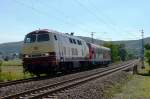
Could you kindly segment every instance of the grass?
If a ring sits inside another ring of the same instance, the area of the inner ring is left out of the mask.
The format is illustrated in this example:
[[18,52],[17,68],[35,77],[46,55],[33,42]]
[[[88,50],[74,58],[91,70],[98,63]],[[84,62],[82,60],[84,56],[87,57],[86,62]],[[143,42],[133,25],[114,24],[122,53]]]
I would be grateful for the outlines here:
[[22,79],[31,77],[31,75],[29,74],[25,74],[24,75],[22,66],[1,66],[0,79],[0,81],[8,81]]
[[18,59],[14,59],[16,60],[3,61],[2,62],[2,66],[22,66],[22,60]]
[[[117,93],[121,93],[122,91],[122,87],[126,84],[128,84],[126,83],[132,79],[132,75],[127,75],[129,76],[125,79],[122,79],[122,80],[116,83],[110,88],[105,91],[105,95],[106,95],[108,99],[110,99]],[[115,99],[115,98],[114,97],[114,99]],[[119,97],[119,99],[120,99],[120,98]]]
[[21,73],[17,72],[4,72],[0,73],[0,81],[3,81],[1,82],[5,81],[9,81],[22,79],[29,78],[31,76],[28,74],[24,75],[24,74],[20,72]]
[[148,65],[145,66],[146,68],[142,70],[140,70],[139,75],[135,75],[131,78],[134,78],[131,80],[121,88],[121,91],[117,94],[114,95],[116,96],[112,99],[150,99],[150,72],[149,74],[150,69]]

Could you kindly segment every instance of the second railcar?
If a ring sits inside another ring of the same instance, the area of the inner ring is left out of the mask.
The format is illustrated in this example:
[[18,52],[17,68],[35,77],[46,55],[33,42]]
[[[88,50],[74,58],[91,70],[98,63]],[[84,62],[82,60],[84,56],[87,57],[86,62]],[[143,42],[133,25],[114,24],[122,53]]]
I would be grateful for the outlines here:
[[111,50],[108,48],[98,45],[90,43],[87,43],[87,44],[89,47],[89,60],[90,64],[94,65],[103,64],[101,65],[106,65],[110,63],[111,63]]

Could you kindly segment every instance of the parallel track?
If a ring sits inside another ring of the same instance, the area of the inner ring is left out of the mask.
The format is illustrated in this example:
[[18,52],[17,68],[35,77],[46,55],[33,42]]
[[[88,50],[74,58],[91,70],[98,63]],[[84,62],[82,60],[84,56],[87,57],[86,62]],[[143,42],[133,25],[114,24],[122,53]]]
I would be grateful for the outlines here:
[[[55,76],[49,76],[51,77],[47,76],[42,76],[40,77],[35,77],[24,79],[16,80],[12,81],[0,82],[0,88],[3,87],[14,85],[18,84],[25,83],[33,81],[37,81],[42,80],[53,78]],[[60,75],[56,75],[55,77],[59,76]]]
[[0,82],[0,88],[3,87],[4,87],[17,84],[22,83],[29,82],[34,80],[38,80],[39,78],[38,77],[34,77],[34,78],[23,79],[11,81],[4,82]]
[[[14,85],[22,83],[26,83],[32,81],[36,81],[45,79],[49,79],[50,77],[45,76],[43,77],[36,77],[24,79],[17,80],[4,82],[0,82],[0,88],[3,87]],[[119,65],[125,64],[123,63],[121,64],[116,64]]]
[[0,98],[2,99],[20,99],[18,98],[25,99],[36,99],[44,97],[48,97],[48,96],[61,91],[72,87],[77,85],[82,84],[89,81],[93,80],[97,78],[105,76],[113,73],[116,72],[127,69],[132,67],[136,64],[137,64],[138,61],[136,60],[134,61],[133,61],[122,66],[118,67],[119,66],[115,67],[111,67],[104,70],[96,73],[94,74],[89,75],[82,77],[69,79],[65,81],[58,82],[54,84],[50,85],[46,85],[46,86],[34,89],[33,89],[19,93],[16,94],[3,97]]

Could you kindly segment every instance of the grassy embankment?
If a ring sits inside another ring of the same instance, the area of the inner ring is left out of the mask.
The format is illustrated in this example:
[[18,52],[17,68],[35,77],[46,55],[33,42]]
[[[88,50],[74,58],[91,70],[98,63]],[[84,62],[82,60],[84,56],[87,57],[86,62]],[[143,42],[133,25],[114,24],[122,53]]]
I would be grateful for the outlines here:
[[16,60],[2,61],[2,66],[22,66],[22,61],[20,59],[16,59]]
[[8,81],[20,79],[26,78],[30,77],[30,74],[25,74],[24,76],[22,65],[22,61],[18,59],[17,60],[3,61],[1,66],[0,67],[1,70],[0,75],[0,81]]
[[116,93],[113,99],[150,99],[150,75],[149,70],[150,72],[150,65],[149,67],[146,63],[146,67],[145,65],[146,68],[142,70],[140,70],[138,75],[134,75],[130,81],[123,86],[122,87],[118,87],[118,90],[116,87],[115,92],[119,92],[118,93],[117,95]]

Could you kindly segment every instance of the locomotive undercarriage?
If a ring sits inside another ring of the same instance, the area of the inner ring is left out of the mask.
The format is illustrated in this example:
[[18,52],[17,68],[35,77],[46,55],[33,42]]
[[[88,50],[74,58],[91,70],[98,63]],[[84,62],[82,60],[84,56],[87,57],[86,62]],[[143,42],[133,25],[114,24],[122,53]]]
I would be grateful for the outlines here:
[[76,61],[72,62],[74,61],[70,62],[72,61],[66,62],[61,62],[57,63],[56,61],[45,61],[29,62],[25,62],[25,60],[23,64],[24,70],[25,72],[29,72],[38,76],[41,74],[53,74],[59,72],[66,72],[68,73],[73,71],[71,70],[78,69],[85,69],[92,68],[98,65],[106,65],[110,63],[109,61],[97,62],[81,61]]
[[43,62],[43,63],[41,62],[39,63],[27,63],[29,64],[24,63],[23,68],[24,66],[24,71],[27,72],[29,72],[36,75],[45,74],[52,74],[58,72],[70,72],[74,69],[79,68],[81,68],[81,64],[83,66],[86,64],[84,63],[89,64],[86,62],[80,62],[76,63],[75,61],[75,63],[71,62],[61,62],[57,64],[54,63],[56,62]]

